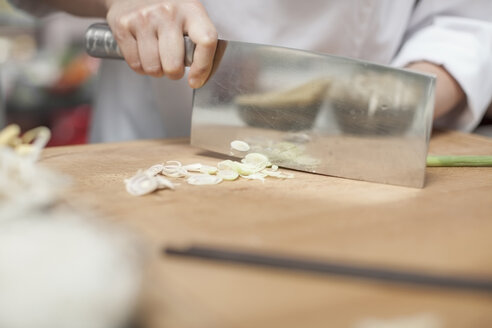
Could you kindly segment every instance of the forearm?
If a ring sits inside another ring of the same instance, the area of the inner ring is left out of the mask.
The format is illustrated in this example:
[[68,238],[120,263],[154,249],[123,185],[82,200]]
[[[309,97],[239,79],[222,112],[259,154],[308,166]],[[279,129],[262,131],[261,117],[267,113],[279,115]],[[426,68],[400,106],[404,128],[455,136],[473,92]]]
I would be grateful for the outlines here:
[[65,11],[74,15],[80,16],[93,17],[106,17],[107,12],[108,8],[108,4],[109,0],[42,0],[47,4],[55,8]]
[[407,68],[409,69],[425,73],[435,74],[437,78],[436,89],[436,98],[434,114],[434,118],[441,117],[452,110],[460,107],[464,107],[466,100],[465,94],[460,86],[454,78],[441,66],[426,62],[418,62],[408,65]]

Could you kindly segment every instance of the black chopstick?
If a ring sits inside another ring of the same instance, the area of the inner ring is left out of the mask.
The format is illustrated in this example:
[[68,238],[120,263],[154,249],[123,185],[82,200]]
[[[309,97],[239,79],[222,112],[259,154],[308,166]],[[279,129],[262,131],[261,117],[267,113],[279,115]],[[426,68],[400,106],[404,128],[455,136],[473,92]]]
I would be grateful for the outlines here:
[[432,287],[478,291],[488,293],[492,293],[492,280],[487,278],[480,278],[460,276],[442,275],[432,274],[413,271],[407,271],[381,268],[326,261],[304,259],[288,256],[268,254],[262,254],[245,251],[234,251],[221,248],[198,246],[183,247],[185,248],[170,247],[164,248],[166,255],[196,258],[208,260],[222,261],[235,263],[269,267],[331,275],[356,278],[360,278],[392,283],[403,284],[408,284]]

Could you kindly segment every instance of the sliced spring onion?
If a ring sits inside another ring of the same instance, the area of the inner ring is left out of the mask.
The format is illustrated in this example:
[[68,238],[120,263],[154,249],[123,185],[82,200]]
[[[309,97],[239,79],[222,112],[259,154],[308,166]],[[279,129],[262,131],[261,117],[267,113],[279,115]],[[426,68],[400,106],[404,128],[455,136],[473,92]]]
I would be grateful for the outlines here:
[[166,166],[165,164],[161,172],[161,174],[165,175],[165,176],[174,178],[187,177],[189,174],[187,170],[182,166],[180,162],[173,161],[172,160],[170,164],[170,162],[167,162]]
[[175,189],[175,185],[169,180],[162,176],[158,175],[155,177],[158,185],[158,189],[170,189],[174,190]]
[[202,164],[198,163],[193,163],[195,164],[191,164],[183,166],[183,168],[190,172],[200,172],[201,168],[202,168]]
[[217,166],[219,170],[231,170],[235,171],[236,166],[232,160],[225,160],[223,161],[218,163]]
[[257,167],[252,165],[236,162],[236,171],[241,175],[251,175],[261,170]]
[[260,172],[266,175],[266,176],[275,177],[279,177],[284,173],[277,171],[267,170],[263,170]]
[[0,130],[0,145],[6,146],[10,146],[12,142],[12,140],[18,137],[21,131],[19,125],[15,124],[11,124],[4,128],[4,129]]
[[237,171],[231,170],[219,170],[216,175],[224,180],[231,181],[235,180],[239,177],[239,173]]
[[0,131],[0,146],[6,146],[14,149],[17,154],[25,157],[29,157],[32,161],[36,161],[40,156],[42,149],[44,149],[51,137],[51,131],[46,127],[37,127],[26,132],[20,138],[20,133],[21,131],[19,126],[15,124],[11,124]]
[[294,175],[290,173],[286,173],[278,171],[266,170],[264,170],[260,172],[266,175],[266,176],[278,178],[283,179],[287,179],[294,178]]
[[202,165],[200,170],[198,171],[204,174],[216,174],[218,170],[217,167],[214,166]]
[[164,170],[164,165],[162,164],[157,164],[148,168],[145,172],[147,174],[151,176],[155,176],[162,172],[163,168]]
[[[266,177],[271,177],[283,179],[294,178],[293,174],[280,172],[278,165],[272,165],[268,157],[260,153],[250,153],[243,158],[241,162],[229,160],[218,162],[217,167],[197,163],[185,165],[178,161],[168,161],[164,164],[157,164],[149,168],[145,172],[139,171],[134,177],[125,180],[127,190],[130,194],[138,196],[152,192],[157,189],[174,189],[176,185],[164,177],[181,178],[187,178],[188,184],[195,185],[212,185],[220,183],[224,180],[231,181],[238,179],[240,177],[251,180],[260,180],[264,182]],[[290,145],[287,143],[283,143],[284,148],[289,149]]]
[[179,169],[181,170],[171,171],[173,172],[163,170],[162,173],[164,176],[172,178],[181,178],[189,176],[189,175],[186,170],[185,170]]
[[181,167],[182,165],[182,163],[178,161],[174,161],[174,160],[172,161],[168,161],[167,160],[166,165],[172,166],[176,166]]
[[196,174],[198,175],[193,175],[188,178],[187,180],[188,184],[195,185],[214,185],[219,183],[223,181],[221,177],[205,174]]
[[153,177],[146,174],[141,171],[140,170],[137,174],[130,178],[125,180],[126,190],[131,194],[135,196],[141,196],[150,193],[154,191],[158,188],[158,184],[157,180]]
[[263,173],[258,172],[248,175],[241,175],[241,177],[250,180],[259,180],[263,182],[264,182],[267,175]]
[[15,150],[17,154],[21,155],[22,156],[31,154],[34,150],[34,148],[32,145],[28,144],[21,144],[17,146],[16,146]]
[[258,153],[251,153],[246,156],[242,161],[243,162],[238,162],[229,160],[221,161],[218,165],[219,170],[227,170],[236,171],[239,175],[243,176],[247,176],[261,171],[267,167],[271,166],[271,164],[266,156]]
[[271,165],[267,156],[264,155],[259,153],[250,153],[245,156],[241,161],[242,163],[254,165],[265,165],[265,167]]
[[168,172],[170,171],[164,171],[160,172],[166,177],[171,178],[182,178],[188,176],[182,172],[178,171]]
[[230,145],[232,149],[238,151],[242,152],[246,152],[250,150],[250,148],[249,144],[243,141],[239,140],[234,140],[236,141],[232,141]]
[[265,155],[258,153],[249,153],[242,161],[242,163],[249,168],[252,172],[253,173],[259,172],[268,167],[271,167],[272,165],[269,160]]
[[51,131],[46,127],[42,126],[30,130],[24,133],[22,137],[22,142],[27,144],[33,142],[33,146],[38,149],[42,149],[46,146],[49,141],[51,137]]
[[290,173],[288,173],[282,172],[281,175],[277,176],[277,178],[286,179],[291,179],[295,177],[294,174]]
[[226,160],[219,163],[218,164],[218,169],[221,170],[229,170],[234,171],[241,175],[248,175],[256,172],[255,167],[250,166],[252,165],[244,164],[239,162],[228,160]]

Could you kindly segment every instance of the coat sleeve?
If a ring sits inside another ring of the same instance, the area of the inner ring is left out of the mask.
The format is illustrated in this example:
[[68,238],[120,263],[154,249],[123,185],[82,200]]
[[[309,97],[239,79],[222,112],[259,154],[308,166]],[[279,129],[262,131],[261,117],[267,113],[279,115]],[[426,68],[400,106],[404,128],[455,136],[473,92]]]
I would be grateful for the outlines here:
[[434,122],[436,127],[460,130],[466,132],[472,131],[478,125],[485,114],[492,100],[492,14],[492,0],[450,0],[446,1],[430,0],[422,0],[414,13],[412,20],[403,45],[393,63],[396,66],[403,67],[413,62],[420,61],[427,61],[442,66],[453,76],[463,89],[467,97],[467,104],[465,110],[452,112]]
[[44,3],[40,0],[7,0],[11,5],[22,10],[27,12],[35,16],[43,16],[48,14],[54,12],[54,9]]

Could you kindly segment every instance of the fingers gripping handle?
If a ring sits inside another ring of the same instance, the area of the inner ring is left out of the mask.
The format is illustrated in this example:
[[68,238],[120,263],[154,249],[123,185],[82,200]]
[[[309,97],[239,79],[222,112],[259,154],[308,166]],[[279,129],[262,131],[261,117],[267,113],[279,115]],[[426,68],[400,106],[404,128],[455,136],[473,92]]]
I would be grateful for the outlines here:
[[[123,59],[123,56],[113,35],[108,25],[103,23],[97,23],[90,26],[87,31],[85,36],[86,46],[86,50],[88,54],[94,57],[110,59]],[[195,45],[188,36],[184,36],[185,46],[185,66],[190,67],[193,60],[193,56]]]

